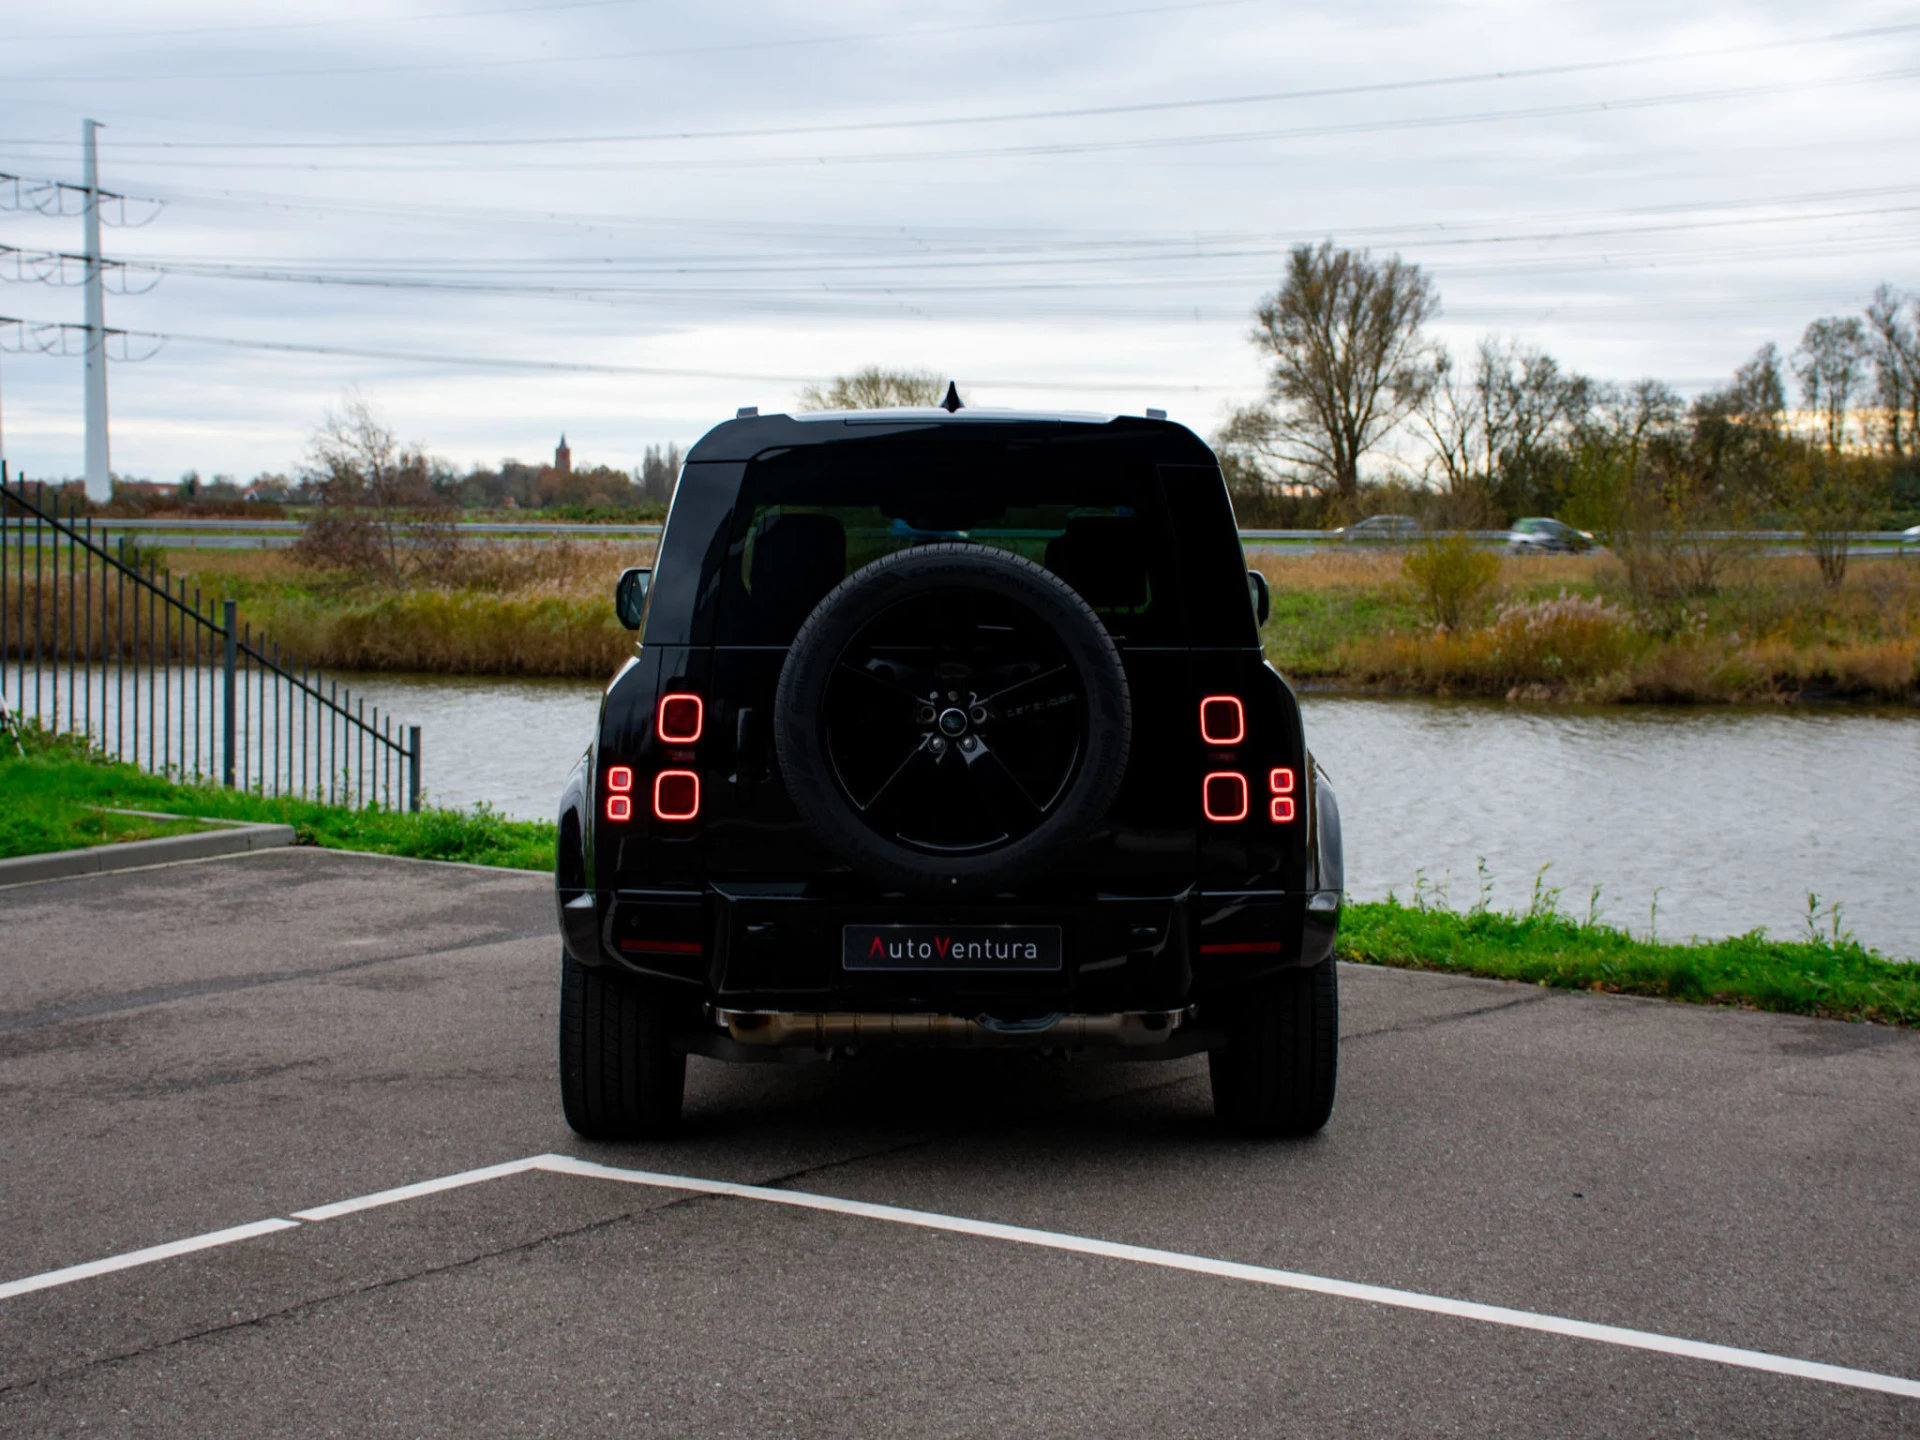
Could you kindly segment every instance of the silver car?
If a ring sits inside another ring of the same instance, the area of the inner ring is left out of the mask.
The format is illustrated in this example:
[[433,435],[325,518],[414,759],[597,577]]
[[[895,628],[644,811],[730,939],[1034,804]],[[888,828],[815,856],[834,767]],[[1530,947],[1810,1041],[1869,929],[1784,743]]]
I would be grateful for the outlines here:
[[1369,517],[1332,531],[1333,537],[1346,542],[1367,543],[1407,543],[1418,538],[1423,532],[1423,528],[1417,520],[1410,516],[1390,514],[1383,514]]
[[1592,548],[1595,540],[1591,533],[1576,529],[1559,520],[1545,517],[1523,517],[1513,522],[1507,537],[1509,551],[1514,554],[1581,553]]

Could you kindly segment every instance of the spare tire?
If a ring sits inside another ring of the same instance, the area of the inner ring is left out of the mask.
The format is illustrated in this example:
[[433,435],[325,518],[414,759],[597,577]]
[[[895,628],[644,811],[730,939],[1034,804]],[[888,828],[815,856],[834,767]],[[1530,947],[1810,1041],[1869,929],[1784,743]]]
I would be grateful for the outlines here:
[[1092,831],[1107,814],[1123,778],[1131,740],[1130,696],[1121,657],[1097,615],[1065,580],[1010,552],[968,543],[933,543],[898,551],[862,567],[826,595],[798,632],[781,672],[774,709],[775,752],[798,811],[830,852],[861,873],[891,887],[922,893],[963,894],[1005,889],[1031,879]]

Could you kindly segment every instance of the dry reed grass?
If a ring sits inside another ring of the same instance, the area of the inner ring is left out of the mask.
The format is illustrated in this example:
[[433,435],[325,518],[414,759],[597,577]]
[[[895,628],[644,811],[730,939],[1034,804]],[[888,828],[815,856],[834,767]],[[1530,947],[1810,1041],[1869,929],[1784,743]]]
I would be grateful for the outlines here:
[[234,596],[244,617],[301,662],[321,667],[442,673],[602,678],[632,654],[633,635],[620,626],[611,609],[614,586],[621,569],[653,562],[651,542],[586,542],[566,539],[466,546],[448,576],[399,589],[361,583],[335,573],[307,569],[285,551],[174,552],[172,560],[202,589]]
[[1266,555],[1254,560],[1273,586],[1275,618],[1268,630],[1269,651],[1287,672],[1333,685],[1351,684],[1434,693],[1507,695],[1514,698],[1668,702],[1769,701],[1819,697],[1912,702],[1920,697],[1920,564],[1878,557],[1851,568],[1844,585],[1828,587],[1811,558],[1797,555],[1752,555],[1729,567],[1718,592],[1680,605],[1640,611],[1630,597],[1623,568],[1611,557],[1502,557],[1497,591],[1505,601],[1447,632],[1426,625],[1393,552],[1333,550],[1302,556]]

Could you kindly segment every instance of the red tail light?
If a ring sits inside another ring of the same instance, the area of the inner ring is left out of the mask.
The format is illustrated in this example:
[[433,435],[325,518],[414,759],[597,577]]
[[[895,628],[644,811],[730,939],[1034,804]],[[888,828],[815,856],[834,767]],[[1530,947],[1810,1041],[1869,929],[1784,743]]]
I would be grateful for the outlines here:
[[626,821],[632,817],[632,801],[629,794],[633,786],[634,775],[631,767],[613,766],[607,770],[605,778],[608,793],[604,810],[609,821]]
[[1245,737],[1245,720],[1243,703],[1237,696],[1225,695],[1206,696],[1200,703],[1200,728],[1203,740],[1209,745],[1228,746],[1240,744]]
[[1293,794],[1295,787],[1295,771],[1289,767],[1276,767],[1269,772],[1269,784],[1271,795],[1269,806],[1270,820],[1274,823],[1291,823],[1296,817],[1296,804]]
[[664,743],[674,745],[692,745],[698,741],[703,730],[704,718],[704,706],[701,697],[686,693],[671,693],[661,697],[657,708],[656,723],[656,736]]
[[1203,783],[1203,812],[1208,820],[1216,822],[1231,822],[1244,820],[1249,812],[1249,789],[1246,777],[1238,772],[1222,771],[1206,774]]
[[698,816],[700,805],[700,785],[698,775],[691,770],[667,770],[659,773],[655,778],[653,794],[653,812],[656,818],[665,821],[690,821]]

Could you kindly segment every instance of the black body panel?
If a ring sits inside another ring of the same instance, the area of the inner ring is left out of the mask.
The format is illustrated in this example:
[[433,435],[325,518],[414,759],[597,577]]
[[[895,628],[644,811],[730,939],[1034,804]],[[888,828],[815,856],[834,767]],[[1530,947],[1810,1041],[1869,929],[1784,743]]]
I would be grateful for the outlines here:
[[[1280,967],[1313,964],[1330,954],[1341,885],[1337,811],[1306,749],[1297,701],[1262,655],[1231,508],[1214,457],[1192,432],[1160,420],[1017,417],[964,411],[952,417],[907,411],[821,419],[757,417],[720,425],[692,449],[659,549],[637,654],[608,687],[595,746],[570,781],[563,801],[558,899],[567,952],[586,965],[615,965],[734,1009],[928,1011],[1001,1017],[1179,1009]],[[1173,555],[1153,599],[1173,628],[1110,623],[1134,698],[1132,751],[1109,817],[1059,864],[1002,893],[961,902],[909,901],[853,874],[818,842],[790,803],[771,745],[773,701],[787,645],[726,642],[767,637],[735,620],[756,474],[788,474],[797,449],[857,466],[1057,466],[1133,477]],[[1057,972],[851,971],[840,962],[845,925],[1060,925],[1064,962]],[[659,700],[671,692],[701,696],[704,717],[697,740],[671,743],[657,735]],[[657,819],[653,787],[663,770],[697,775],[697,819]],[[1244,709],[1244,730],[1231,744],[1203,739],[1199,702],[1207,695],[1234,697]],[[1206,818],[1207,775],[1239,774],[1248,788],[1245,819]],[[615,769],[631,773],[631,817],[608,817]],[[1291,819],[1269,809],[1284,771]]]

